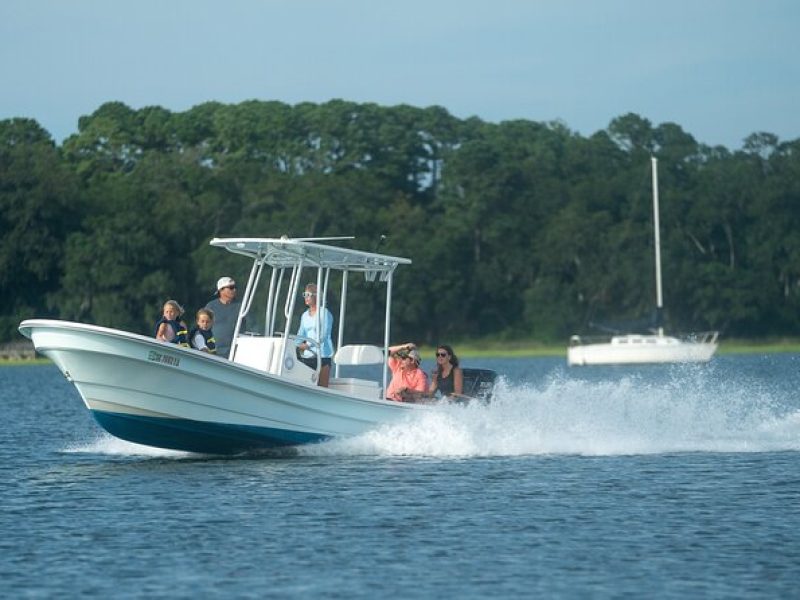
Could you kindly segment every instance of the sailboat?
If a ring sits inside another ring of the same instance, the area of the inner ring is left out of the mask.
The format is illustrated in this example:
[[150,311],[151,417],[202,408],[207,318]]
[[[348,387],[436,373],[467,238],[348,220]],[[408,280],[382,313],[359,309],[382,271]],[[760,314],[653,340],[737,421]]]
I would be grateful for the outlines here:
[[631,333],[617,335],[607,338],[572,336],[567,352],[567,361],[569,366],[600,365],[650,364],[657,363],[699,363],[708,362],[717,350],[718,331],[712,331],[682,335],[665,335],[661,317],[663,309],[663,297],[661,273],[661,265],[657,158],[651,157],[653,198],[657,326],[654,332],[649,334]]

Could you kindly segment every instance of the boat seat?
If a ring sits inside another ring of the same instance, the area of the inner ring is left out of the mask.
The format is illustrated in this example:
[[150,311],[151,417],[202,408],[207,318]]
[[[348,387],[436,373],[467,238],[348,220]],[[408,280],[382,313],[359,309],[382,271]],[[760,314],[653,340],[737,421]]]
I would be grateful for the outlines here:
[[282,353],[283,338],[244,335],[237,338],[232,359],[234,363],[245,365],[263,371],[272,373],[276,372],[280,365],[280,357]]
[[381,385],[377,381],[355,378],[338,377],[340,378],[331,378],[329,382],[329,388],[335,390],[345,393],[349,395],[363,398],[372,399],[381,398]]
[[337,365],[353,365],[382,364],[384,360],[383,350],[377,346],[362,344],[351,344],[340,347],[334,356],[334,360]]
[[315,371],[295,358],[295,345],[288,340],[284,351],[284,338],[246,335],[237,337],[233,358],[233,362],[254,368],[275,375],[280,375],[297,381],[315,383],[317,376]]

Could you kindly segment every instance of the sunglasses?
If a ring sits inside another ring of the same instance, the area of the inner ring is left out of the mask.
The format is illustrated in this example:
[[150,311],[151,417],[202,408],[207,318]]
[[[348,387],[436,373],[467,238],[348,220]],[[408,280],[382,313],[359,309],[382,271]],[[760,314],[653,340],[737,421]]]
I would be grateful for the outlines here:
[[314,297],[316,294],[312,292],[310,292],[306,291],[302,293],[302,297],[305,298],[307,298]]
[[221,289],[225,289],[236,290],[237,288],[237,286],[235,285],[231,285],[223,288]]
[[445,352],[437,352],[436,355],[438,357],[448,357],[448,354]]

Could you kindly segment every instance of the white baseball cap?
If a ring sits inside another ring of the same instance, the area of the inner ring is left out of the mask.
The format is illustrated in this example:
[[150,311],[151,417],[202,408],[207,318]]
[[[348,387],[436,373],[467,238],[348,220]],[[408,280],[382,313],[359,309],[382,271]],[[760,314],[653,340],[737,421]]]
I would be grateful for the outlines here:
[[217,290],[218,292],[224,288],[236,285],[235,281],[229,277],[221,277],[217,282]]

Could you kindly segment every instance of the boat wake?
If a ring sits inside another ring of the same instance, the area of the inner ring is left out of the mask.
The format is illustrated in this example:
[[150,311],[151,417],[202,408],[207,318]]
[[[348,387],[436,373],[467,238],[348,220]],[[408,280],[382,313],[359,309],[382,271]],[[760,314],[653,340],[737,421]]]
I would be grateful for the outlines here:
[[658,385],[645,383],[634,377],[608,382],[587,382],[557,376],[539,386],[510,386],[501,381],[491,405],[443,406],[402,423],[384,427],[361,436],[299,448],[300,455],[380,455],[446,457],[476,457],[542,455],[570,455],[601,456],[695,452],[762,452],[800,450],[800,407],[791,404],[784,393],[753,387],[749,389],[725,385],[710,388],[685,372],[673,381]]
[[100,454],[114,456],[135,456],[161,458],[185,458],[195,456],[189,453],[135,444],[112,436],[104,432],[100,432],[94,440],[86,443],[76,443],[65,448],[63,452],[79,454]]
[[[671,379],[653,384],[633,375],[608,381],[586,381],[568,377],[564,372],[555,373],[538,385],[511,384],[500,378],[491,405],[449,405],[415,413],[403,422],[383,426],[362,435],[275,452],[253,453],[248,457],[401,456],[438,457],[499,457],[537,455],[607,456],[691,452],[764,452],[800,450],[800,405],[790,392],[753,383],[711,382],[702,370],[676,370]],[[197,458],[195,454],[137,445],[100,433],[96,439],[66,447],[64,452],[169,459]]]

